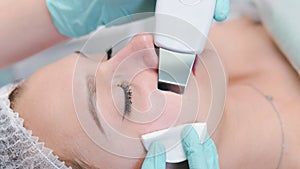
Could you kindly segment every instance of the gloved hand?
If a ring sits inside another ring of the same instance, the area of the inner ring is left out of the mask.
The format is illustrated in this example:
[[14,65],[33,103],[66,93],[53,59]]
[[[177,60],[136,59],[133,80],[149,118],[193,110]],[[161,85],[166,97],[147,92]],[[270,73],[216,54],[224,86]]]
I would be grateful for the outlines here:
[[218,155],[216,147],[213,141],[213,140],[208,137],[206,139],[204,143],[202,145],[200,142],[199,137],[195,129],[191,126],[186,126],[182,131],[181,135],[182,137],[182,144],[188,161],[189,169],[219,169],[218,159]]
[[[100,25],[104,25],[120,17],[136,13],[143,12],[154,12],[155,8],[156,0],[46,0],[47,5],[53,21],[56,27],[60,33],[66,36],[73,37],[79,37],[87,34],[91,32],[96,29]],[[221,21],[225,20],[228,14],[229,10],[229,0],[217,0],[216,5],[214,16],[216,21]]]
[[128,15],[135,13],[144,12],[154,12],[156,0],[46,0],[47,6],[56,27],[60,33],[66,36],[73,37],[77,37],[88,34],[94,30],[100,25],[104,25],[120,17]]
[[158,142],[153,142],[150,147],[146,157],[143,163],[142,168],[143,169],[165,169],[166,167],[166,155],[164,145]]

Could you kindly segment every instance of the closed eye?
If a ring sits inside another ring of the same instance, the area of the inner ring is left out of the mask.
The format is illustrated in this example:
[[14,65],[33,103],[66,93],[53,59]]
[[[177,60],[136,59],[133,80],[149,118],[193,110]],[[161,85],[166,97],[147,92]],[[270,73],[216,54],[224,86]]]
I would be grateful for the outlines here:
[[117,85],[119,87],[123,89],[124,95],[124,100],[125,104],[123,105],[125,105],[123,114],[123,118],[124,120],[125,116],[129,115],[130,111],[131,113],[132,107],[131,109],[132,103],[132,91],[130,87],[130,83],[127,81],[123,81]]

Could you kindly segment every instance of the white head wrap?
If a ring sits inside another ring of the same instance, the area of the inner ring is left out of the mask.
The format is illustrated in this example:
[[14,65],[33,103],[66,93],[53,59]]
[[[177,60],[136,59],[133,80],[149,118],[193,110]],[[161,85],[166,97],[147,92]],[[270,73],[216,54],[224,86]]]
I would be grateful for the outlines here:
[[59,161],[57,156],[52,155],[52,150],[44,147],[44,143],[38,141],[38,137],[32,136],[32,132],[27,130],[23,127],[23,122],[24,120],[20,118],[18,113],[13,111],[10,107],[9,95],[18,85],[18,83],[14,84],[10,84],[0,89],[0,169],[20,169],[24,168],[29,169],[68,169],[63,162]]

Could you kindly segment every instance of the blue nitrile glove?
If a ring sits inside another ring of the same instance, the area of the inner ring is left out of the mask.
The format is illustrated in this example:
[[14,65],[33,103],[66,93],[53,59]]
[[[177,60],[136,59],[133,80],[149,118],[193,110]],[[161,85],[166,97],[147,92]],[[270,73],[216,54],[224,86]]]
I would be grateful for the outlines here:
[[212,139],[208,137],[206,138],[205,142],[201,145],[199,137],[195,129],[191,126],[186,126],[182,131],[182,142],[183,148],[187,157],[189,168],[190,169],[219,169],[218,156],[217,150],[215,145]]
[[223,21],[227,18],[230,8],[230,0],[217,0],[216,3],[216,5],[214,15],[214,19],[217,21]]
[[50,13],[53,21],[56,27],[60,33],[66,36],[73,37],[77,37],[88,34],[94,30],[100,25],[104,25],[120,17],[136,13],[145,12],[154,12],[156,0],[46,0],[47,6]]
[[[87,34],[91,32],[96,29],[100,25],[104,25],[120,17],[136,13],[145,12],[154,12],[155,8],[156,0],[46,0],[47,5],[53,21],[56,27],[60,33],[66,36],[73,37],[79,37]],[[215,9],[214,18],[217,21],[222,21],[226,19],[229,11],[230,4],[229,0],[217,0]]]
[[166,167],[166,155],[164,145],[158,142],[153,142],[150,147],[146,157],[143,163],[142,168],[143,169],[165,169]]

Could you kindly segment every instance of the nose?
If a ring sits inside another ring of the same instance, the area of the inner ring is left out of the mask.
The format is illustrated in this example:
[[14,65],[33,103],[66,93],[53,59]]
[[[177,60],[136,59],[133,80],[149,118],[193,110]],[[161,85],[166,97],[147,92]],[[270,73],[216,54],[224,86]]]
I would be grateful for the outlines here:
[[114,56],[112,58],[109,62],[112,69],[114,70],[123,62],[130,59],[130,65],[133,66],[137,66],[141,69],[146,68],[157,69],[158,65],[158,58],[154,47],[153,36],[149,34],[139,34],[141,35],[136,35],[127,45]]

